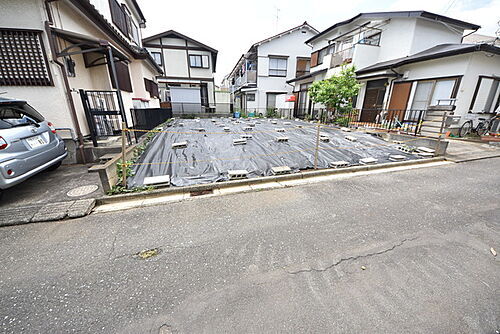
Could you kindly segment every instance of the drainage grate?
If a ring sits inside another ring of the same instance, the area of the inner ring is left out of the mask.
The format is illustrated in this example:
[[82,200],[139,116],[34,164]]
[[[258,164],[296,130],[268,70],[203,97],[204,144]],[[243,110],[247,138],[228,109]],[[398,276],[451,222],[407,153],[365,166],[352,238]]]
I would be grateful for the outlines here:
[[209,189],[205,190],[197,191],[190,192],[190,197],[193,197],[206,195],[213,194],[213,189]]

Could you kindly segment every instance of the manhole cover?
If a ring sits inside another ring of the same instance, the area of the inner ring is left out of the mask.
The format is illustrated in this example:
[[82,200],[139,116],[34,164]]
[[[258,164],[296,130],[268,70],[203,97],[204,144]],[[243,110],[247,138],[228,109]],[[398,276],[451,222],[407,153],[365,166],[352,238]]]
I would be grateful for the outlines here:
[[84,196],[89,194],[97,190],[99,186],[95,185],[85,185],[87,186],[82,186],[75,188],[71,190],[67,193],[67,196],[71,197],[75,197]]

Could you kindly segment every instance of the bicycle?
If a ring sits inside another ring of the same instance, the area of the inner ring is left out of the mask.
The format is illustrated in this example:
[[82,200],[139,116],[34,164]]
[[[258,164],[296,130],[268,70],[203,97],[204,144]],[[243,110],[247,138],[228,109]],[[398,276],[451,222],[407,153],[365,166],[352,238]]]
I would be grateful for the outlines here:
[[489,119],[482,118],[478,118],[478,122],[476,126],[477,127],[474,127],[473,120],[468,120],[463,123],[459,130],[459,137],[464,137],[474,131],[477,135],[482,136],[487,133],[488,133],[491,127],[494,120],[500,117],[499,116],[498,112],[497,114]]

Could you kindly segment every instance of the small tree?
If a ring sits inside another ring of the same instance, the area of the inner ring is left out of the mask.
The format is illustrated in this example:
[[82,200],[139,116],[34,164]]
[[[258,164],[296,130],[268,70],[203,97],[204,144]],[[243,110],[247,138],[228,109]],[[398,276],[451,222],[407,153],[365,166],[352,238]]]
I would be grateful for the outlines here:
[[326,106],[328,110],[333,110],[336,117],[348,115],[352,110],[352,98],[357,95],[360,85],[357,83],[354,66],[343,67],[339,74],[330,78],[320,81],[314,82],[309,89],[309,95],[313,102],[322,104]]

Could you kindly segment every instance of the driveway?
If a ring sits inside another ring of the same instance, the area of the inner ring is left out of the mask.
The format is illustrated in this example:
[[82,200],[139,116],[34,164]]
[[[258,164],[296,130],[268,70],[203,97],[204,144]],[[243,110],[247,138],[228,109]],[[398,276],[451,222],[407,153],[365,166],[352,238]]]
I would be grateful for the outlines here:
[[54,171],[44,171],[13,187],[5,190],[0,203],[0,226],[54,220],[84,216],[92,209],[96,198],[104,195],[97,173],[88,173],[86,165],[63,165]]
[[[500,249],[500,180],[498,174],[500,158],[444,166],[377,174],[290,188],[205,198],[115,213],[95,214],[76,220],[0,228],[0,327],[2,332],[165,333],[278,332],[359,333],[493,333],[500,328],[500,271],[498,259],[489,248]],[[146,260],[137,255],[141,250],[157,249]]]

